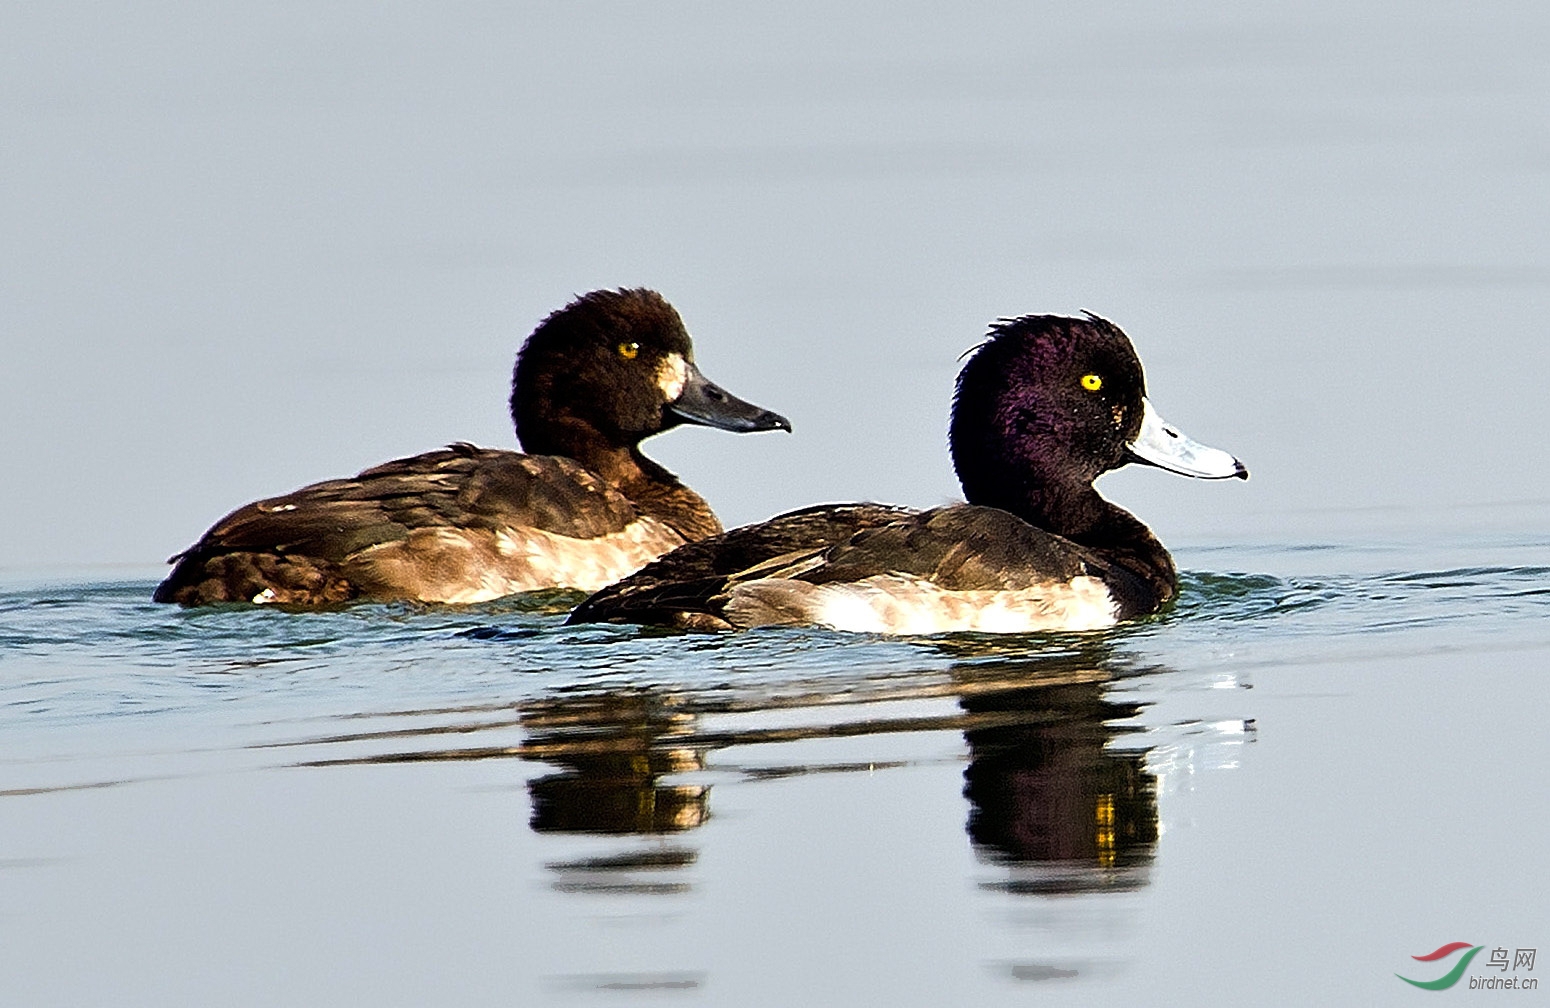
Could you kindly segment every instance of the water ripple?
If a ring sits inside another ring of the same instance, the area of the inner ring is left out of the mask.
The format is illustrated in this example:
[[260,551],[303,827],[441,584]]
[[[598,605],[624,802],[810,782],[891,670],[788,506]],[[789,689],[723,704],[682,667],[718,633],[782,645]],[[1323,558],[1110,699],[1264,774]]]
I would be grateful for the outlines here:
[[[1550,566],[1479,566],[1283,578],[1265,573],[1184,572],[1176,605],[1159,616],[1099,634],[963,635],[897,639],[814,630],[768,629],[739,634],[686,635],[632,627],[562,625],[562,615],[578,596],[559,592],[465,607],[363,605],[321,613],[235,607],[183,610],[149,602],[150,584],[115,583],[0,592],[0,730],[170,715],[260,724],[313,716],[347,717],[364,709],[421,709],[649,684],[704,690],[769,691],[797,681],[839,688],[853,681],[1034,660],[1107,668],[1116,674],[1198,666],[1204,656],[1252,653],[1261,661],[1292,661],[1368,648],[1497,648],[1540,635],[1550,609]],[[1218,551],[1211,561],[1229,561],[1232,554]]]

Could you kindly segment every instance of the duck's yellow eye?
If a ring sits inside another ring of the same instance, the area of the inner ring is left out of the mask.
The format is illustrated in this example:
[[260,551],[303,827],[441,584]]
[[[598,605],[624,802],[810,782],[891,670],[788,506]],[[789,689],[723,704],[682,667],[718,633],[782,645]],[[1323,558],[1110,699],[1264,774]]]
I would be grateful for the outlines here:
[[1101,389],[1103,384],[1102,378],[1095,374],[1086,374],[1080,380],[1083,388],[1089,391],[1097,391]]
[[632,360],[636,358],[639,352],[640,347],[637,342],[622,342],[617,345],[617,352],[623,359]]

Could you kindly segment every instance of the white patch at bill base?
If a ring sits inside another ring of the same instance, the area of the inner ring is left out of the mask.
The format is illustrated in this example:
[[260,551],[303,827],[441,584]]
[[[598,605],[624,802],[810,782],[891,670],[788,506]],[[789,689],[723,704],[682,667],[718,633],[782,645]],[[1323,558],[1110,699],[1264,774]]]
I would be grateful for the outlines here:
[[659,366],[657,374],[657,380],[667,402],[676,402],[682,394],[688,379],[689,372],[687,363],[681,354],[674,352],[666,355]]

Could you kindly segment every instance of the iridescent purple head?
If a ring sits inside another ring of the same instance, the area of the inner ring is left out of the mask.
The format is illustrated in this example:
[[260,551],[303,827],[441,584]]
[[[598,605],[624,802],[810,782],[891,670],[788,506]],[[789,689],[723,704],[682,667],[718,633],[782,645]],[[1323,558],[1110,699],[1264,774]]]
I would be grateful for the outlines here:
[[1030,498],[1087,488],[1097,476],[1135,460],[1157,465],[1182,474],[1206,478],[1247,477],[1247,470],[1228,454],[1196,444],[1162,421],[1147,404],[1142,366],[1129,338],[1116,325],[1089,313],[1084,318],[1032,315],[999,320],[963,367],[957,383],[950,434],[953,461],[968,502],[1020,512]]

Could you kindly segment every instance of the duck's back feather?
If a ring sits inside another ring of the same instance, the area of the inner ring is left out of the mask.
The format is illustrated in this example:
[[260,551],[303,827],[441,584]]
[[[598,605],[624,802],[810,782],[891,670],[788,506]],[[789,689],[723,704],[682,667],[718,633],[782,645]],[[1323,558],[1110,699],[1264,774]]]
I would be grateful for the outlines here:
[[639,514],[631,501],[574,460],[555,456],[538,456],[460,445],[382,464],[349,479],[327,481],[247,505],[221,520],[195,545],[175,559],[177,566],[157,591],[156,600],[196,604],[221,601],[273,602],[306,605],[344,601],[362,596],[468,603],[555,585],[594,591],[682,543],[685,539],[662,521]]
[[683,547],[583,603],[571,621],[627,621],[695,628],[724,628],[779,624],[818,624],[843,629],[891,633],[927,633],[958,630],[1092,629],[1113,624],[1123,611],[1105,577],[1113,571],[1089,550],[1037,528],[1000,509],[961,504],[917,512],[875,505],[843,505],[808,509]]
[[927,579],[948,591],[1015,590],[1082,575],[1087,554],[1066,540],[1035,528],[1013,514],[996,508],[959,504],[913,513],[862,533],[826,552],[822,566],[803,575],[803,579],[817,584],[858,581],[877,574],[899,574]]
[[863,529],[875,528],[914,513],[906,509],[880,504],[837,504],[805,508],[682,546],[587,599],[572,613],[568,622],[632,622],[697,629],[725,629],[730,625],[722,617],[722,595],[733,578],[757,576],[754,572],[795,555],[806,555],[846,541]]

